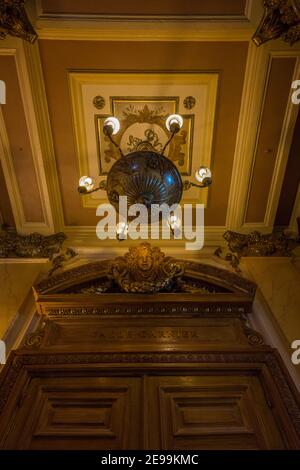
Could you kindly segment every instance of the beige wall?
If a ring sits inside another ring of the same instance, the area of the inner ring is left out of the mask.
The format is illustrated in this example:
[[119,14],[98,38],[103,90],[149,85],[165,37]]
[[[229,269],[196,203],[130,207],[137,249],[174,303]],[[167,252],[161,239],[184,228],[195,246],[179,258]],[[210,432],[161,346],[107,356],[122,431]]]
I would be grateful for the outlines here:
[[22,314],[21,309],[22,305],[29,295],[33,295],[31,288],[45,268],[45,263],[4,263],[0,263],[0,338],[2,338],[17,314]]
[[300,339],[300,273],[290,257],[260,257],[250,258],[244,258],[242,264],[254,279],[268,306],[286,341],[288,346],[296,339]]

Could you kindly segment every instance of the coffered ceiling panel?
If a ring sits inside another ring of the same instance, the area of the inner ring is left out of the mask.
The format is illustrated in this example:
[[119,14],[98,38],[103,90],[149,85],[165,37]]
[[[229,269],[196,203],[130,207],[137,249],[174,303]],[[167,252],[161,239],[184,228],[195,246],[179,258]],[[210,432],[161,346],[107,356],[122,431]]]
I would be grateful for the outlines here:
[[0,125],[1,129],[0,138],[0,146],[2,142],[2,163],[6,170],[6,179],[8,183],[15,177],[14,190],[16,194],[16,201],[19,206],[19,210],[23,215],[24,221],[36,223],[44,221],[42,207],[34,165],[31,144],[28,132],[26,117],[26,111],[23,104],[16,65],[15,61],[13,56],[0,54],[0,61],[1,79],[5,80],[7,91],[7,100],[6,105],[1,107],[0,114]]
[[210,0],[207,2],[195,0],[187,2],[180,0],[152,0],[149,2],[142,2],[139,0],[117,0],[110,2],[95,0],[40,0],[39,4],[41,14],[46,15],[130,15],[134,16],[139,15],[181,15],[185,16],[190,15],[238,16],[244,15],[247,2],[246,0]]
[[92,0],[28,0],[27,5],[39,38],[34,45],[9,37],[0,42],[0,79],[7,83],[7,104],[0,108],[1,160],[2,166],[0,196],[1,220],[25,233],[63,231],[76,243],[99,244],[94,231],[99,219],[96,215],[96,205],[107,200],[104,192],[82,198],[77,191],[79,177],[86,173],[103,180],[117,156],[101,132],[104,117],[113,114],[120,119],[122,127],[118,138],[124,154],[146,145],[159,151],[167,139],[164,123],[166,115],[177,112],[184,116],[184,126],[165,153],[176,163],[184,179],[193,179],[196,168],[202,164],[211,167],[213,183],[208,189],[185,192],[183,202],[205,203],[206,244],[219,244],[226,229],[244,232],[272,230],[278,206],[276,224],[288,225],[295,210],[295,197],[298,191],[297,152],[298,107],[290,101],[292,80],[299,79],[300,67],[300,45],[296,44],[292,47],[280,41],[270,41],[258,49],[250,40],[262,14],[261,1],[216,0],[187,2],[162,0],[149,2],[115,0],[111,3]]
[[260,128],[257,139],[257,146],[254,161],[253,169],[249,191],[249,197],[245,219],[246,223],[255,223],[264,221],[270,188],[277,155],[281,132],[285,115],[288,98],[290,94],[292,80],[296,61],[296,57],[281,57],[271,59],[270,70],[267,83]]
[[300,181],[300,163],[299,159],[300,153],[300,112],[298,115],[294,131],[292,143],[287,164],[286,171],[283,182],[275,221],[275,225],[282,227],[289,226]]
[[[90,71],[97,77],[97,73],[110,73],[112,77],[117,77],[116,71],[122,75],[118,85],[106,85],[105,91],[101,84],[94,83],[92,89],[84,89],[87,110],[90,114],[88,145],[94,145],[90,152],[94,154],[94,166],[89,167],[89,171],[99,171],[99,157],[96,146],[94,115],[111,113],[111,97],[119,96],[135,98],[139,96],[166,97],[175,97],[173,107],[178,99],[179,111],[187,115],[195,114],[194,157],[196,161],[191,165],[198,165],[200,161],[211,162],[214,182],[208,193],[206,225],[225,225],[230,181],[247,53],[248,43],[161,43],[142,43],[78,41],[52,41],[42,40],[40,44],[40,49],[48,102],[66,226],[88,226],[95,227],[97,221],[95,208],[82,206],[82,200],[76,190],[82,169],[79,163],[87,162],[82,148],[78,154],[78,142],[75,137],[81,132],[73,117],[72,95],[68,78],[71,74]],[[133,72],[141,77],[155,77],[154,83],[150,86],[141,84],[138,90],[135,85],[126,82],[124,74]],[[92,103],[94,96],[105,94],[106,106],[105,110],[97,110]],[[185,109],[183,103],[184,97],[198,93],[194,110]],[[176,87],[166,86],[165,78],[168,74],[178,77]],[[209,78],[206,86],[196,86],[202,76]],[[218,76],[218,94],[216,98],[216,80]],[[87,118],[80,112],[81,118]],[[81,105],[76,99],[76,106]]]
[[[217,91],[218,74],[192,73],[114,73],[69,73],[74,121],[74,130],[77,146],[77,156],[81,175],[94,175],[98,184],[105,179],[112,165],[121,157],[119,151],[102,132],[103,124],[106,118],[112,115],[120,120],[121,128],[115,139],[125,155],[140,149],[161,152],[170,135],[166,129],[165,122],[168,115],[178,113],[183,117],[183,126],[164,153],[170,159],[174,162],[183,177],[190,176],[194,179],[195,172],[201,165],[211,167],[211,160]],[[208,189],[192,188],[184,193],[183,202],[207,203]],[[101,202],[107,202],[106,192],[97,192],[82,198],[83,207],[96,207]]]

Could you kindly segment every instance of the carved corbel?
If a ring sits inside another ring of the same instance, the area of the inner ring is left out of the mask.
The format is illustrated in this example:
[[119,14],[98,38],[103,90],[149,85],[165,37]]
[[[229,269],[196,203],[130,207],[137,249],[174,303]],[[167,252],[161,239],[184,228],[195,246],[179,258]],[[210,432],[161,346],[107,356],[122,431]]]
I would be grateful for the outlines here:
[[37,38],[37,34],[31,24],[28,18],[25,8],[25,0],[1,0],[0,5],[0,39],[4,39],[7,34],[18,37],[27,41],[33,44]]
[[280,37],[291,45],[300,40],[300,0],[263,0],[263,5],[265,9],[263,17],[255,33],[252,38],[253,42],[258,46],[270,40],[279,38]]

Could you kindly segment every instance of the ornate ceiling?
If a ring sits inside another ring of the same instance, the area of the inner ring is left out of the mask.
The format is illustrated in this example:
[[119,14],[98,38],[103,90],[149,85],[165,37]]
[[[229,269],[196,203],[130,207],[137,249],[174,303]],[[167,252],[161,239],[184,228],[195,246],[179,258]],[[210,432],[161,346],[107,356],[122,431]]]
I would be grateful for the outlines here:
[[[46,234],[63,231],[68,236],[70,245],[100,247],[95,231],[97,203],[103,202],[104,193],[82,198],[77,193],[78,177],[87,172],[102,180],[116,156],[99,131],[103,118],[113,112],[122,120],[121,146],[125,152],[145,143],[158,149],[167,137],[160,123],[166,114],[176,111],[185,117],[185,125],[169,152],[182,174],[192,174],[201,163],[212,167],[213,185],[200,194],[197,189],[187,195],[186,202],[205,203],[205,244],[219,245],[226,229],[249,233],[255,230],[271,232],[274,224],[296,230],[296,215],[300,215],[299,173],[300,129],[299,107],[291,102],[291,81],[300,78],[300,44],[291,46],[279,40],[268,42],[257,49],[251,39],[259,24],[263,9],[260,1],[215,1],[192,2],[190,7],[180,1],[154,0],[146,5],[138,1],[115,1],[113,5],[98,1],[30,0],[26,4],[28,15],[38,35],[38,40],[33,44],[8,36],[0,42],[0,79],[6,81],[7,103],[0,106],[0,209],[2,222],[24,234],[35,231]],[[161,242],[177,251],[185,243],[173,240]],[[118,241],[108,240],[100,244],[107,249],[118,249]],[[123,242],[126,248],[132,242]]]

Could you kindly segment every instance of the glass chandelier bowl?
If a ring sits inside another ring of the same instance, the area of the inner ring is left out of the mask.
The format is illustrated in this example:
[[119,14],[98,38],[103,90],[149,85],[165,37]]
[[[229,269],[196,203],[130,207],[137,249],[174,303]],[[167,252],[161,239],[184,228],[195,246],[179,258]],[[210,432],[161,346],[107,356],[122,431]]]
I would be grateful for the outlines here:
[[131,153],[116,161],[109,172],[107,179],[107,193],[109,201],[115,208],[118,212],[119,206],[119,196],[127,196],[127,203],[128,207],[134,204],[143,204],[150,210],[152,204],[167,204],[170,206],[180,202],[183,188],[180,174],[173,162],[164,156],[155,152],[145,151],[139,151]]
[[[78,190],[80,194],[85,194],[106,189],[108,200],[119,213],[120,203],[120,197],[127,196],[127,211],[133,204],[140,204],[146,207],[148,215],[157,220],[164,216],[164,210],[162,216],[159,207],[164,204],[170,208],[180,204],[183,190],[187,190],[193,187],[204,188],[210,185],[212,181],[210,168],[201,166],[195,175],[197,183],[188,180],[183,181],[179,171],[171,159],[164,156],[164,151],[183,126],[183,118],[177,114],[168,115],[165,124],[170,135],[159,153],[146,142],[145,148],[124,155],[119,143],[112,138],[120,131],[120,121],[113,116],[104,120],[103,132],[114,146],[118,149],[120,156],[109,170],[106,181],[102,180],[96,189],[94,179],[86,175],[80,178]],[[172,231],[179,230],[182,221],[173,216],[167,221]],[[124,226],[117,226],[117,237],[122,240],[128,228]]]

